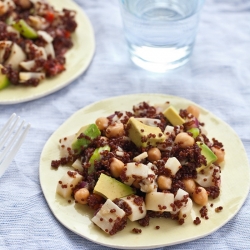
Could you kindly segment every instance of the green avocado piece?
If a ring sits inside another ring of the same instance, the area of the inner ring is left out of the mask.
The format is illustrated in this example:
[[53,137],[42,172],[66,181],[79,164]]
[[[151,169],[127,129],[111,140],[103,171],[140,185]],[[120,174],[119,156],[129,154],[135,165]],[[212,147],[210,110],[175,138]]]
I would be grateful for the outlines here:
[[204,143],[200,142],[196,142],[198,146],[199,146],[201,150],[201,154],[205,157],[207,162],[207,166],[209,166],[217,160],[217,157],[208,146]]
[[27,24],[25,20],[21,19],[17,21],[12,23],[12,27],[14,28],[23,36],[30,39],[34,39],[38,38],[38,34],[37,34],[36,30],[35,30],[30,26]]
[[91,141],[87,138],[77,138],[82,134],[83,134],[90,138],[92,140],[98,137],[101,133],[96,124],[89,124],[91,125],[84,126],[79,130],[74,139],[72,143],[72,148],[76,153],[80,153],[82,148],[87,148]]
[[93,191],[94,193],[98,194],[103,197],[107,199],[113,200],[116,198],[121,198],[135,193],[135,191],[129,186],[113,178],[102,173],[99,178],[97,182]]
[[195,138],[199,135],[200,132],[198,128],[192,128],[186,131],[192,133],[192,137]]
[[96,149],[95,150],[90,158],[89,163],[92,165],[88,168],[88,172],[89,174],[94,172],[94,163],[95,161],[99,161],[101,158],[101,152],[105,150],[110,151],[110,147],[107,145],[104,146]]
[[163,113],[163,114],[170,122],[173,126],[181,125],[186,122],[185,121],[182,117],[181,117],[173,106],[171,106],[167,108]]
[[159,143],[164,142],[166,138],[166,136],[161,130],[159,127],[154,127],[144,124],[132,116],[127,123],[128,131],[128,136],[134,144],[138,147],[146,147],[150,145],[152,146],[156,146],[158,142]]
[[3,67],[4,66],[0,65],[0,90],[1,90],[7,87],[8,85],[9,87],[10,82],[7,76],[8,75],[3,74],[2,71]]

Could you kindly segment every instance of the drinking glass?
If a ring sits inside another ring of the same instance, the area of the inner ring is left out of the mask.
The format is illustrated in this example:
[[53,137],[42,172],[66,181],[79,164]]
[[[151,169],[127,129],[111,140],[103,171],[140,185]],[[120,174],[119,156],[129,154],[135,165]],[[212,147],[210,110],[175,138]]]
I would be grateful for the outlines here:
[[159,72],[163,72],[180,67],[186,63],[190,58],[194,46],[199,20],[199,16],[204,0],[119,0],[125,35],[127,41],[131,59],[135,64],[150,71]]

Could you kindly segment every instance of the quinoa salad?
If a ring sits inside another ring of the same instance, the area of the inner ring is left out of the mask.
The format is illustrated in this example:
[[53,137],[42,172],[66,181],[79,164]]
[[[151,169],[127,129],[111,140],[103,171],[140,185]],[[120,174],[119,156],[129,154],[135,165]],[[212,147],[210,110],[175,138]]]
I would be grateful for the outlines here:
[[78,26],[75,19],[76,12],[65,8],[61,10],[56,10],[50,3],[45,0],[4,0],[0,2],[0,90],[12,85],[32,86],[36,86],[44,79],[54,77],[62,72],[66,70],[65,65],[66,62],[65,53],[73,47],[72,36]]
[[[87,206],[93,210],[91,221],[108,235],[113,235],[124,229],[130,220],[135,224],[131,233],[140,234],[144,227],[150,226],[150,219],[157,218],[164,220],[175,220],[177,225],[183,225],[189,217],[194,206],[199,207],[199,215],[193,221],[194,227],[202,223],[201,219],[208,220],[208,206],[218,212],[223,210],[222,206],[213,207],[213,200],[220,196],[221,178],[221,165],[224,161],[225,151],[222,143],[215,138],[209,139],[205,124],[199,120],[199,108],[193,105],[178,110],[167,101],[165,103],[152,105],[145,101],[133,106],[131,111],[117,111],[106,117],[98,117],[93,123],[81,127],[75,134],[62,136],[59,141],[60,159],[51,160],[51,167],[55,169],[65,166],[72,166],[57,182],[56,193],[70,203],[74,202],[82,206]],[[155,229],[161,229],[157,225]]]

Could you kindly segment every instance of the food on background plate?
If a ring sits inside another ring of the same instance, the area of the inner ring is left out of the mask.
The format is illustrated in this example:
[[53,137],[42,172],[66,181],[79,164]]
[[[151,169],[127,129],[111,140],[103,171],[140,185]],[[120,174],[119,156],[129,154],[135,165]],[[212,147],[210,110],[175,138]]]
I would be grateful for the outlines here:
[[[190,215],[193,206],[200,206],[200,215],[192,222],[197,225],[201,223],[200,217],[208,220],[207,207],[210,201],[220,196],[221,172],[220,163],[224,161],[224,153],[223,144],[214,138],[209,139],[205,126],[199,119],[199,109],[194,106],[185,107],[178,111],[168,102],[158,105],[152,105],[144,101],[133,106],[131,111],[117,111],[109,116],[96,118],[95,123],[83,126],[76,134],[62,137],[59,142],[60,152],[60,159],[51,161],[52,168],[57,168],[61,165],[71,165],[72,169],[65,173],[58,182],[56,192],[71,203],[72,198],[78,203],[93,209],[93,222],[106,233],[112,235],[125,228],[128,220],[138,223],[133,230],[134,234],[142,232],[137,226],[143,227],[150,226],[150,218],[165,218],[176,220],[181,226]],[[222,207],[214,209],[221,211]]]
[[35,0],[4,0],[0,2],[0,90],[6,88],[11,84],[14,85],[37,86],[41,81],[47,77],[53,77],[59,74],[65,70],[65,62],[66,64],[65,54],[73,45],[71,37],[77,26],[75,19],[76,12],[65,8],[60,11],[54,9],[54,7],[44,0],[39,1]]

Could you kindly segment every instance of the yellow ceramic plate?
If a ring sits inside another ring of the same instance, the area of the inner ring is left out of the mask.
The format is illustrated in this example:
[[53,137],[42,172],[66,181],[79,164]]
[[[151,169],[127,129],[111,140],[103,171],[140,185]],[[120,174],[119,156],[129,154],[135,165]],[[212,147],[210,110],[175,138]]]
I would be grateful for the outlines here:
[[[49,206],[55,217],[66,227],[77,234],[89,240],[109,247],[127,249],[145,249],[161,247],[185,242],[197,239],[208,235],[217,230],[232,218],[239,210],[243,204],[248,194],[250,180],[249,165],[246,153],[241,141],[233,130],[224,122],[203,108],[199,107],[201,111],[200,120],[206,124],[205,127],[208,132],[209,138],[214,137],[223,142],[226,153],[225,160],[225,164],[222,168],[222,191],[220,197],[209,202],[214,204],[213,207],[208,206],[209,212],[209,220],[201,219],[201,224],[197,226],[193,224],[193,220],[198,216],[200,216],[198,207],[194,207],[190,218],[181,226],[175,221],[168,219],[152,219],[149,226],[144,228],[139,226],[136,222],[128,224],[126,228],[122,231],[113,236],[109,236],[93,224],[91,220],[93,213],[87,206],[68,202],[56,194],[56,188],[58,181],[69,167],[60,167],[57,171],[50,167],[51,160],[59,159],[58,139],[64,136],[70,135],[76,132],[81,126],[95,122],[96,118],[109,115],[118,110],[132,110],[132,105],[142,101],[150,101],[151,104],[163,103],[168,101],[178,109],[185,108],[192,102],[178,97],[158,94],[141,94],[136,95],[121,96],[100,101],[84,108],[74,114],[54,132],[45,145],[40,158],[40,181],[43,192]],[[130,231],[134,228],[142,228],[142,234],[134,234]],[[223,206],[223,210],[219,213],[215,213],[215,208],[219,206]],[[160,226],[160,229],[156,230],[155,226]]]
[[91,61],[94,54],[95,46],[94,32],[93,31],[92,26],[88,18],[81,8],[75,3],[71,0],[54,0],[50,3],[54,6],[56,10],[59,10],[66,7],[68,9],[74,10],[77,12],[76,19],[78,26],[75,32],[72,37],[74,45],[66,54],[66,71],[53,78],[42,81],[37,87],[33,87],[13,86],[0,91],[0,104],[12,104],[19,103],[36,99],[40,98],[57,91],[68,85],[82,73],[86,70]]

